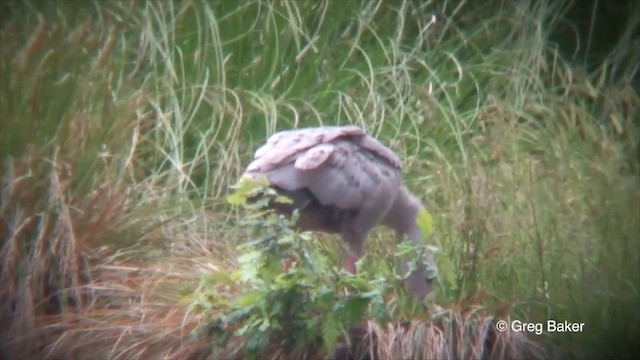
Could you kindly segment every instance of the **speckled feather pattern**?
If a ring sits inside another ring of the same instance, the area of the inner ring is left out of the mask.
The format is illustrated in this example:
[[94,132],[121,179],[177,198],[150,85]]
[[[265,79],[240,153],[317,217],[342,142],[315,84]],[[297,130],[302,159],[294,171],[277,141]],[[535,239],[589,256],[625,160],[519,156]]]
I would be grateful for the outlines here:
[[266,175],[272,184],[289,191],[293,191],[302,188],[308,188],[323,205],[334,205],[343,209],[359,209],[368,203],[368,198],[374,199],[379,196],[393,199],[401,184],[401,161],[392,151],[364,132],[361,128],[353,126],[344,127],[333,127],[313,128],[285,131],[275,134],[268,139],[267,143],[256,151],[254,160],[247,168],[246,175]]
[[267,140],[266,144],[259,148],[255,154],[254,160],[247,169],[247,171],[254,172],[264,172],[270,170],[271,167],[282,165],[297,157],[303,152],[318,145],[331,143],[337,140],[350,140],[362,147],[362,148],[375,154],[392,166],[401,169],[401,161],[392,151],[370,136],[361,128],[354,126],[336,126],[334,127],[327,127],[309,128],[285,131],[280,132],[273,135]]

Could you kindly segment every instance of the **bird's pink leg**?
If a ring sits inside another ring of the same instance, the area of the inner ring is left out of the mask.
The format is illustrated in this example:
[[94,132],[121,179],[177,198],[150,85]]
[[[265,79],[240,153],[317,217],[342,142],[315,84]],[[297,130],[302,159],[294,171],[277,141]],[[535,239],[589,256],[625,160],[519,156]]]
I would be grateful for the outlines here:
[[363,243],[364,237],[359,231],[355,231],[348,225],[351,223],[345,223],[342,232],[343,236],[347,242],[349,250],[349,255],[344,265],[346,270],[352,274],[356,274],[357,270],[356,263],[363,255]]
[[345,263],[345,269],[352,274],[356,274],[357,270],[356,265],[356,261],[358,261],[358,257],[356,255],[350,254]]

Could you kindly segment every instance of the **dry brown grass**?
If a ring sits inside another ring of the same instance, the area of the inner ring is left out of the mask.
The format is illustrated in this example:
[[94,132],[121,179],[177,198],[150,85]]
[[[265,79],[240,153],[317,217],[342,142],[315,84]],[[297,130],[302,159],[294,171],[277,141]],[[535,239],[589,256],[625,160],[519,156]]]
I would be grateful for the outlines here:
[[[286,352],[280,344],[280,339],[272,339],[271,346],[260,356],[270,359],[317,359],[326,358],[339,360],[344,359],[374,360],[401,359],[545,359],[550,351],[544,348],[535,340],[521,333],[510,330],[499,332],[495,330],[496,317],[488,314],[478,306],[462,311],[458,309],[442,310],[428,319],[415,319],[411,321],[389,323],[383,326],[373,321],[366,321],[362,326],[350,329],[348,341],[343,339],[332,352],[328,353],[319,346],[311,346]],[[237,340],[222,350],[215,351],[209,354],[210,359],[226,358],[241,359],[246,357],[241,348],[243,344]],[[207,353],[207,345],[198,349],[200,354]]]
[[384,327],[372,322],[367,322],[367,339],[374,339],[367,342],[368,349],[360,347],[359,351],[367,354],[369,359],[544,359],[545,351],[534,341],[521,333],[511,331],[499,332],[495,330],[495,317],[482,313],[479,309],[461,312],[447,309],[430,321],[415,320],[401,324],[390,324]]
[[[189,301],[184,298],[196,288],[203,272],[212,270],[221,264],[233,264],[221,260],[212,265],[211,260],[224,253],[214,241],[208,241],[184,228],[184,223],[168,222],[162,227],[158,227],[142,235],[140,229],[148,219],[133,211],[140,211],[129,194],[103,178],[92,192],[84,195],[71,185],[79,176],[72,164],[61,159],[45,159],[32,152],[18,160],[13,160],[3,173],[0,215],[0,282],[0,352],[13,358],[74,359],[137,359],[160,358],[175,359],[198,358],[209,353],[200,339],[191,340],[191,333],[200,323],[201,319],[191,314]],[[212,217],[208,222],[217,223]]]
[[0,280],[3,285],[0,291],[0,315],[3,320],[0,328],[4,342],[3,347],[17,350],[37,348],[31,339],[38,330],[41,317],[68,311],[82,311],[91,299],[88,288],[92,280],[89,271],[100,242],[110,235],[108,227],[117,220],[126,204],[126,197],[115,189],[107,186],[101,187],[86,196],[79,196],[70,190],[71,172],[70,163],[40,158],[34,154],[11,162],[2,178],[2,207],[0,211],[0,234],[2,238]]
[[[121,267],[113,266],[105,271],[104,283],[98,281],[93,286],[94,290],[100,294],[95,302],[81,313],[68,313],[43,319],[42,329],[50,333],[51,342],[40,352],[47,358],[91,359],[97,356],[112,359],[146,359],[151,358],[184,359],[198,353],[203,344],[197,341],[189,341],[190,335],[198,323],[188,317],[188,305],[182,304],[175,300],[171,301],[161,294],[161,281],[166,281],[167,274],[163,271],[154,271],[149,268]],[[108,277],[123,278],[119,281]]]
[[[19,170],[17,165],[16,170],[5,188],[3,207],[2,228],[4,240],[1,255],[2,265],[0,279],[4,285],[1,291],[1,306],[0,349],[3,354],[10,354],[13,358],[92,359],[96,357],[115,359],[169,358],[182,359],[197,351],[201,343],[189,341],[189,335],[199,322],[189,316],[189,306],[181,301],[178,291],[191,280],[197,285],[199,273],[187,268],[195,264],[185,259],[170,258],[166,252],[158,251],[157,240],[168,241],[165,237],[150,232],[139,245],[117,249],[100,245],[108,234],[117,234],[114,230],[127,214],[127,202],[121,194],[105,190],[96,192],[82,201],[72,200],[65,192],[64,179],[51,178],[39,184],[27,185],[30,180],[28,176],[16,176]],[[31,200],[22,202],[34,189],[57,199],[47,199],[46,204],[57,204],[48,208],[36,208],[25,205],[39,203]],[[171,264],[183,264],[182,268]]]

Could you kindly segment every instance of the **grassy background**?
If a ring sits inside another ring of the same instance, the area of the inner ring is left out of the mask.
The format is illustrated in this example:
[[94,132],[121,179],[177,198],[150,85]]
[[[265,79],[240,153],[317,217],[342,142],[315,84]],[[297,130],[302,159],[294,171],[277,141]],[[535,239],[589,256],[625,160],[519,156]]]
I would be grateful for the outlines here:
[[[632,35],[640,25],[640,9],[633,1],[612,5],[577,6],[555,1],[494,2],[478,5],[461,2],[179,2],[24,2],[2,4],[0,63],[0,151],[2,155],[0,207],[0,326],[3,352],[18,357],[51,356],[127,358],[184,357],[207,349],[189,339],[189,333],[205,320],[189,308],[189,297],[198,287],[201,276],[212,271],[230,271],[237,266],[237,247],[248,235],[234,224],[239,214],[223,200],[258,145],[273,131],[312,125],[358,124],[395,150],[404,161],[407,185],[420,197],[436,221],[434,238],[446,258],[437,301],[447,309],[473,304],[526,321],[564,320],[585,323],[585,333],[547,334],[534,338],[576,357],[630,357],[638,353],[640,272],[640,103],[638,71],[640,44]],[[367,245],[372,258],[389,258],[393,242],[385,231],[377,231]],[[242,286],[213,285],[220,293],[242,294]],[[607,13],[616,15],[616,28],[605,28]]]

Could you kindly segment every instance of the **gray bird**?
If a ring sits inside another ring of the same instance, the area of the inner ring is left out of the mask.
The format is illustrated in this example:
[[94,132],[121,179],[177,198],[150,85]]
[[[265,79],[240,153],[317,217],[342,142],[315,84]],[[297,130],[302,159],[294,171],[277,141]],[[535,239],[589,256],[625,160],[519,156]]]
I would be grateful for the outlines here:
[[[265,176],[275,190],[292,198],[293,204],[273,203],[274,210],[290,216],[294,209],[298,209],[300,216],[296,224],[299,229],[341,234],[351,252],[345,266],[353,274],[356,270],[355,262],[363,256],[364,242],[369,231],[380,223],[395,230],[399,238],[405,236],[422,249],[424,240],[417,222],[417,215],[422,206],[419,200],[411,194],[403,184],[400,159],[390,150],[357,126],[339,126],[300,129],[280,132],[273,135],[256,152],[253,160],[247,167],[243,176],[256,179]],[[410,292],[422,300],[432,289],[433,277],[428,274],[436,269],[432,254],[425,254],[418,262],[416,268],[407,278],[406,285]],[[408,270],[408,261],[404,258],[402,262],[404,272]]]

